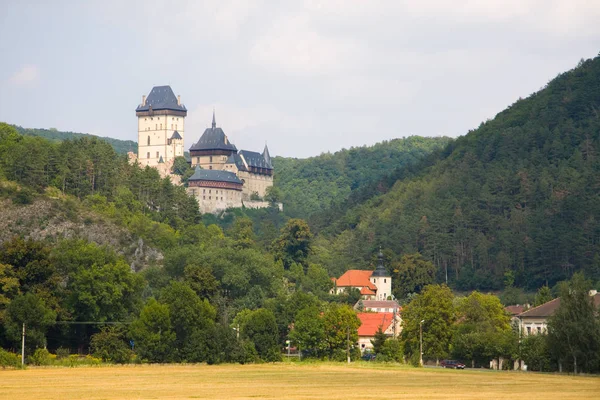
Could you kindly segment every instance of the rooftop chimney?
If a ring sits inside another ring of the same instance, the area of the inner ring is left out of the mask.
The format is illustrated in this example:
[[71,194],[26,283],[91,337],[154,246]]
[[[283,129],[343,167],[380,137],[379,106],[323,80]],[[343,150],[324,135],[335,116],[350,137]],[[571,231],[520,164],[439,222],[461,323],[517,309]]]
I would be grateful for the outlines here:
[[180,105],[181,105],[181,97],[179,94],[177,97],[177,104]]
[[145,106],[146,104],[146,95],[143,95],[142,98],[142,106]]

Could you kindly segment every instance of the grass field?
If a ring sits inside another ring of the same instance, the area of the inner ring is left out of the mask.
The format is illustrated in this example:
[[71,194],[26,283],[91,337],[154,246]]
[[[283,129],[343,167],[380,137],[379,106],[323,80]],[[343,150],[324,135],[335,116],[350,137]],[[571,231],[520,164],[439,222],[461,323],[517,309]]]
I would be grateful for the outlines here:
[[438,398],[453,399],[556,399],[597,398],[600,392],[600,378],[596,377],[476,370],[459,371],[438,369],[415,369],[407,367],[370,364],[358,364],[352,365],[323,363],[325,364],[300,364],[231,365],[217,366],[193,365],[142,365],[63,368],[29,368],[25,370],[0,370],[0,399],[31,399],[226,399],[378,399],[412,398],[421,399]]

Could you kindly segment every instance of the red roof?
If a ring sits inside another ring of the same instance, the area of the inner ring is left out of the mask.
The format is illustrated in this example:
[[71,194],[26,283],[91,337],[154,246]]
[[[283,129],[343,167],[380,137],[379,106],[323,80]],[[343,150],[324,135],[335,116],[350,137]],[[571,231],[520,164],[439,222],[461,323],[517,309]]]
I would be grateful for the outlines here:
[[372,270],[348,270],[341,276],[337,279],[336,283],[337,287],[367,287],[372,290],[376,291],[377,289],[374,283],[371,282],[369,278],[370,278],[373,272]]
[[363,295],[375,295],[375,292],[370,289],[366,287],[364,287],[360,290],[360,294]]
[[361,325],[358,329],[358,335],[361,336],[371,337],[375,335],[381,325],[383,333],[389,328],[392,323],[393,317],[393,313],[389,312],[384,313],[358,313],[357,315],[361,322]]
[[513,316],[517,315],[523,312],[525,308],[525,306],[523,305],[509,305],[511,306],[507,306],[504,308],[506,312]]

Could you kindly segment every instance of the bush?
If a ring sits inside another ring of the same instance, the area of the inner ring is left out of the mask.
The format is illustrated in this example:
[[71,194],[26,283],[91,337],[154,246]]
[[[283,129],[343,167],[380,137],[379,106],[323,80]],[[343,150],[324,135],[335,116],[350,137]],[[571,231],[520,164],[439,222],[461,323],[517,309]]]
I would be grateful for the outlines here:
[[115,363],[127,363],[130,361],[132,352],[124,339],[124,332],[120,327],[110,326],[102,329],[100,333],[94,334],[91,338],[91,346],[94,356],[103,360],[103,361]]
[[20,355],[6,351],[5,350],[0,348],[0,366],[3,368],[11,367],[14,368],[21,368],[21,359]]
[[22,189],[16,192],[12,199],[13,203],[21,205],[27,205],[33,203],[33,202],[35,198],[35,193],[32,191],[28,189],[22,188]]
[[61,359],[68,358],[70,354],[70,350],[66,348],[62,347],[59,347],[56,351],[56,355],[59,360]]
[[56,355],[50,354],[47,349],[38,348],[34,353],[28,360],[29,364],[40,366],[45,366],[53,364],[54,360],[56,359]]

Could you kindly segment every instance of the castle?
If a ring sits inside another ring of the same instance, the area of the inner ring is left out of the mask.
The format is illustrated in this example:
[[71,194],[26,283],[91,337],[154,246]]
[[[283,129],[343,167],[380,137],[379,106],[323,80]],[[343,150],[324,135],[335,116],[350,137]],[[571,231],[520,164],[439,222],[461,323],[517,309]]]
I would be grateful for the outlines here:
[[[269,207],[269,202],[259,200],[267,195],[267,189],[273,185],[273,168],[269,151],[266,145],[262,153],[237,149],[221,128],[216,125],[215,114],[213,111],[212,126],[206,129],[199,139],[190,149],[190,158],[188,162],[197,169],[189,179],[187,191],[197,199],[201,213],[213,213],[229,208],[243,207],[256,208]],[[142,95],[142,103],[135,109],[138,120],[138,155],[129,154],[130,161],[156,168],[163,177],[170,176],[174,183],[180,184],[179,176],[171,174],[171,170],[176,157],[184,156],[184,125],[187,109],[181,102],[180,96],[176,97],[170,86],[155,86],[147,97]]]

